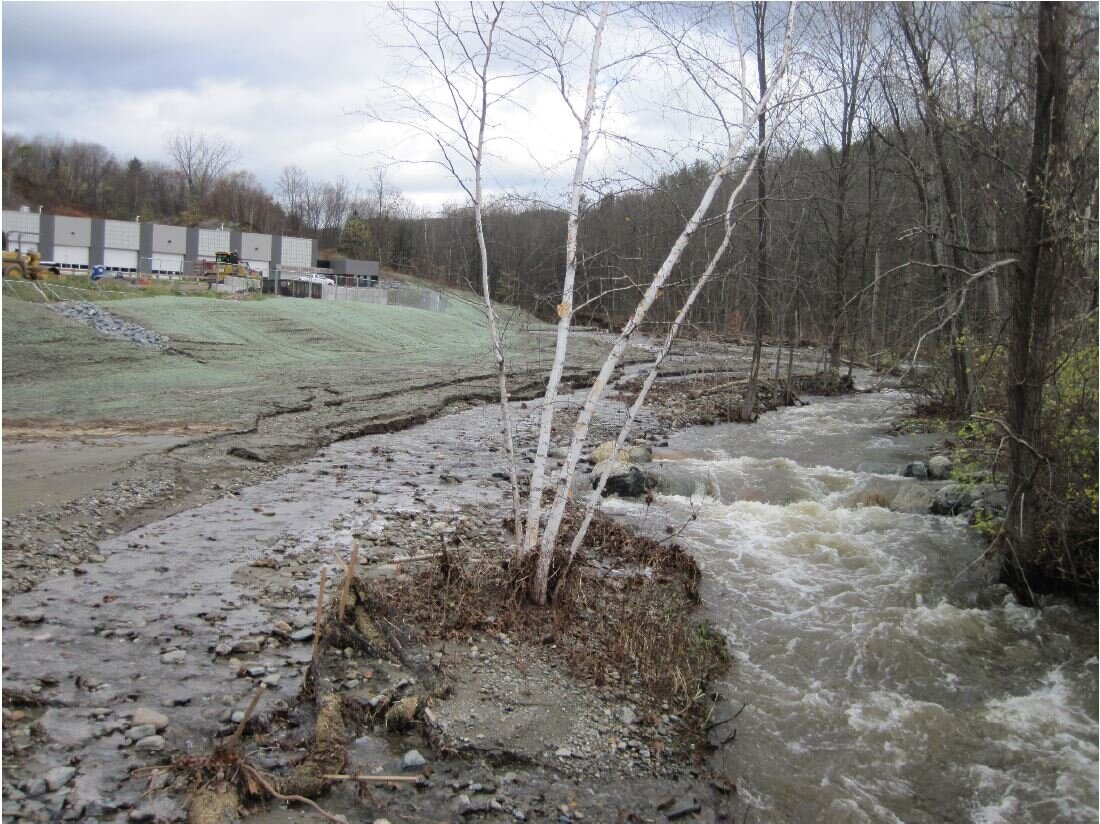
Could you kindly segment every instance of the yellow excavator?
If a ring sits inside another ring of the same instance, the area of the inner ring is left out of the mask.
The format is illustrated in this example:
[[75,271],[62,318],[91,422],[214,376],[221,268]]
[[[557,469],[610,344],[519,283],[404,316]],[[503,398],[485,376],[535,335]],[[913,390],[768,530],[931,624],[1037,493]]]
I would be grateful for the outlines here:
[[24,253],[19,249],[13,250],[8,249],[7,235],[5,235],[3,245],[3,257],[2,272],[4,278],[11,278],[31,280],[44,280],[51,276],[60,276],[60,270],[55,264],[42,264],[40,254],[36,251],[31,251]]
[[240,260],[236,252],[220,252],[215,252],[215,261],[202,261],[202,269],[201,278],[209,283],[222,283],[226,277],[256,278],[260,277],[260,273],[252,270],[248,263]]

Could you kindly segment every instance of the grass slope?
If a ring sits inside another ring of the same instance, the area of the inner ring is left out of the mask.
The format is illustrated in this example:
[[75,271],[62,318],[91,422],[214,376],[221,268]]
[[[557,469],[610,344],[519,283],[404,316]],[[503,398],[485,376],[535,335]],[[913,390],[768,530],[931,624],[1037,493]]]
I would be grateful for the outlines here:
[[[106,306],[116,315],[170,337],[175,353],[143,349],[100,334],[34,303],[8,299],[3,302],[4,417],[85,419],[141,417],[147,420],[242,422],[280,402],[292,402],[304,394],[303,387],[328,386],[344,393],[395,389],[412,382],[449,379],[492,371],[493,365],[484,320],[476,309],[456,301],[446,313],[361,303],[281,299],[237,302],[176,297],[114,300]],[[549,367],[549,336],[533,336],[518,327],[531,321],[514,322],[508,341],[515,368]]]

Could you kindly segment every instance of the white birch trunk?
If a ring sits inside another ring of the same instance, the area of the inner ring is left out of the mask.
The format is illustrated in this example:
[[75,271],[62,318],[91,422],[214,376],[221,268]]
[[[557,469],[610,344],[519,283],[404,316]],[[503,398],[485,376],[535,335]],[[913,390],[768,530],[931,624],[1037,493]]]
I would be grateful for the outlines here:
[[477,143],[473,154],[475,182],[473,201],[476,233],[479,249],[482,290],[492,347],[498,374],[501,413],[504,444],[508,465],[513,508],[514,533],[517,548],[521,540],[521,510],[512,421],[507,383],[507,369],[502,336],[500,332],[492,299],[489,277],[488,257],[483,224],[483,194],[482,173],[488,100],[488,68],[492,53],[492,42],[498,18],[494,18],[489,33],[481,75],[481,101]]
[[573,310],[579,225],[579,214],[586,162],[588,157],[601,43],[609,11],[609,3],[603,2],[594,38],[584,112],[580,122],[581,135],[573,178],[566,239],[566,262],[561,303],[557,309],[558,318],[555,353],[543,403],[537,449],[531,477],[526,527],[523,544],[524,552],[533,552],[538,543],[540,523],[542,514],[542,494],[545,483],[546,461],[550,443],[556,401],[566,357]]
[[[624,445],[631,429],[646,400],[648,394],[658,375],[659,368],[667,357],[680,330],[695,302],[711,278],[717,266],[725,255],[730,244],[733,228],[732,211],[737,198],[754,170],[760,151],[759,147],[748,167],[728,201],[725,216],[725,232],[719,247],[696,282],[666,334],[663,344],[648,372],[638,395],[628,411],[627,417],[616,439],[612,453],[614,457]],[[585,537],[606,485],[608,473],[604,473],[586,502],[584,518],[573,539],[566,564],[566,570],[571,565]]]
[[[554,500],[541,541],[536,569],[529,586],[529,598],[538,604],[546,604],[549,573],[558,534],[568,499],[571,495],[571,485],[597,404],[606,388],[612,374],[620,362],[631,337],[643,320],[704,217],[718,190],[728,175],[749,134],[748,129],[741,128],[732,140],[725,158],[717,170],[694,212],[637,305],[634,313],[622,330],[587,396],[576,423],[568,455],[558,475]],[[775,78],[780,78],[785,74],[792,48],[793,18],[796,3],[789,6],[783,56]],[[756,105],[753,119],[765,110],[778,83],[773,83]]]

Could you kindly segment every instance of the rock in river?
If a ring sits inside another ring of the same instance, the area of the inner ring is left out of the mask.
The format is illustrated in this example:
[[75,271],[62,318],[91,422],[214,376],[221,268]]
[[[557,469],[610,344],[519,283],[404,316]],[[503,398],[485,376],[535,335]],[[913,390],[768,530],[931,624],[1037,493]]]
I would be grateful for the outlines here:
[[636,466],[618,461],[607,460],[598,464],[593,469],[593,476],[592,485],[594,489],[598,485],[600,477],[606,473],[608,477],[603,492],[604,496],[614,494],[623,497],[638,497],[644,494],[647,488],[648,477]]

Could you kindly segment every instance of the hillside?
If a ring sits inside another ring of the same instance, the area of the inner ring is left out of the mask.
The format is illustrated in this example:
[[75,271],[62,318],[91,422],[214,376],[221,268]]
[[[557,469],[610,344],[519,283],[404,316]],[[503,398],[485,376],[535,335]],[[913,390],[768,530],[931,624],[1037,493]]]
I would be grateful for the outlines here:
[[[368,390],[375,394],[425,382],[454,382],[493,372],[484,320],[476,309],[454,300],[446,313],[371,304],[293,300],[220,301],[178,297],[121,299],[105,305],[115,315],[170,338],[169,351],[139,347],[98,333],[37,304],[10,299],[3,302],[4,419],[24,419],[192,421],[238,425],[250,424],[258,413],[298,400],[306,387],[325,388],[333,397]],[[542,325],[517,316],[508,328],[513,372],[521,373],[549,368],[549,337],[531,333]]]

